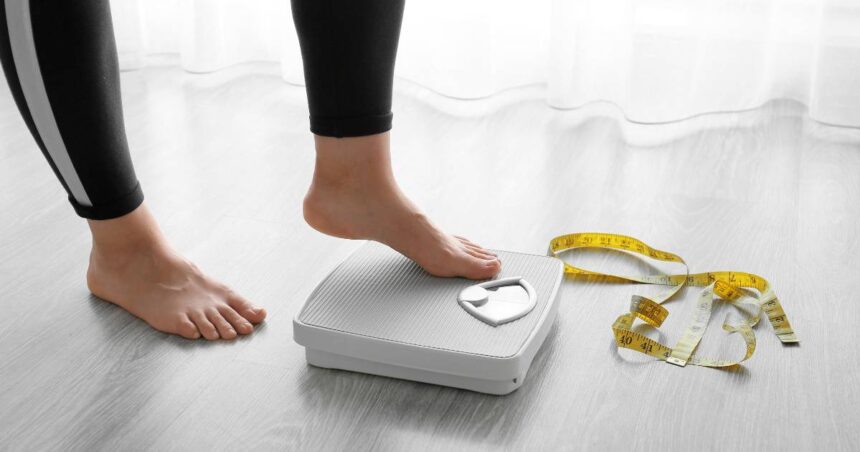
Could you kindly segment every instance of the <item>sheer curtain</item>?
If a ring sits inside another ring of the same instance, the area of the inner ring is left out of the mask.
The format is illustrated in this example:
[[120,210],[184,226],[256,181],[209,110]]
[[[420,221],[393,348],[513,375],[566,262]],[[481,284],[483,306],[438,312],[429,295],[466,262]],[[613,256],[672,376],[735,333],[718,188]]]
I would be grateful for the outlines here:
[[[463,0],[462,0],[407,1],[396,74],[446,96],[467,99],[483,98],[508,89],[530,85],[541,86],[549,107],[574,108],[596,101],[615,103],[630,121],[645,123],[671,122],[707,113],[751,109],[773,99],[792,99],[807,105],[810,117],[828,124],[860,127],[860,0]],[[183,69],[197,73],[210,72],[244,61],[279,61],[286,82],[302,84],[301,61],[289,10],[289,0],[111,0],[122,67],[130,71],[152,63],[161,54],[176,54]]]

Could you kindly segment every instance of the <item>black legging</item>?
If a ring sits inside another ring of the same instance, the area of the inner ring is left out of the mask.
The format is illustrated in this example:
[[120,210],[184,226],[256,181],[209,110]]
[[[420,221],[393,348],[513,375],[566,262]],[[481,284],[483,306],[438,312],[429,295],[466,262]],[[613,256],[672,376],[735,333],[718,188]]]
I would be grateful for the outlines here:
[[[67,193],[78,215],[90,219],[111,219],[130,213],[143,202],[143,195],[130,158],[123,122],[118,65],[108,0],[0,0],[0,60],[14,99],[26,124]],[[373,135],[390,130],[393,72],[405,0],[292,0],[292,11],[302,51],[312,133],[323,136],[342,137]]]

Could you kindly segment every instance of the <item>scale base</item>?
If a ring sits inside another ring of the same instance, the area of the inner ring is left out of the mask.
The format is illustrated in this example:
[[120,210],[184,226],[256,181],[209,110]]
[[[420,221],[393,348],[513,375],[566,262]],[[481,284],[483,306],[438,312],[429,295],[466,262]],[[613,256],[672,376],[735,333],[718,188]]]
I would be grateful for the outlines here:
[[432,384],[457,388],[495,395],[507,395],[520,387],[526,377],[525,373],[510,380],[496,381],[455,375],[388,364],[307,348],[306,357],[308,364],[322,368],[343,370]]

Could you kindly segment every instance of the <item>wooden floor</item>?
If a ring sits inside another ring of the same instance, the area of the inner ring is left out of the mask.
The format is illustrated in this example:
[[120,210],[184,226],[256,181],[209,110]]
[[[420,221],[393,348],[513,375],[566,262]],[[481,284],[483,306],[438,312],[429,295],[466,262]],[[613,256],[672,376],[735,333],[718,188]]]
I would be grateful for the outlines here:
[[[639,287],[565,282],[558,318],[522,389],[500,398],[430,385],[307,367],[302,348],[293,342],[291,320],[316,283],[359,243],[325,237],[303,224],[299,205],[312,172],[313,156],[303,89],[279,81],[276,66],[250,65],[208,75],[190,75],[170,66],[122,74],[126,119],[135,164],[149,202],[175,244],[208,271],[269,310],[269,321],[253,336],[231,343],[193,342],[155,332],[125,312],[88,294],[83,282],[90,239],[17,114],[5,84],[0,90],[0,450],[462,450],[466,449],[807,450],[860,450],[859,333],[854,321],[860,317],[860,131],[822,126],[806,118],[801,105],[780,100],[746,113],[703,116],[677,125],[647,126],[626,123],[613,106],[597,104],[573,111],[557,111],[530,97],[539,89],[527,88],[482,101],[451,101],[399,80],[395,103],[395,166],[403,187],[443,227],[494,248],[543,254],[552,236],[573,231],[609,231],[632,235],[684,257],[695,271],[728,269],[754,272],[771,279],[802,342],[799,347],[782,347],[766,323],[757,327],[758,349],[751,361],[735,371],[675,367],[615,349],[609,326]],[[742,340],[721,333],[717,313],[701,352],[729,358],[741,355]],[[672,314],[662,333],[670,345],[679,337],[696,290],[668,306]],[[589,264],[635,271],[638,264],[590,253],[569,257]]]

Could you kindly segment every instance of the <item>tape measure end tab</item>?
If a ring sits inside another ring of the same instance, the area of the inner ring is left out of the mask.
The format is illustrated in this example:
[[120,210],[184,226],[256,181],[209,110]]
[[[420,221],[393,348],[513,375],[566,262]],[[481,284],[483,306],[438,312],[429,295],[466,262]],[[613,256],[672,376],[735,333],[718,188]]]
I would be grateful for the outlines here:
[[794,333],[787,333],[789,334],[784,334],[778,335],[778,336],[782,343],[798,343],[800,342],[798,338],[796,337]]
[[674,365],[681,367],[685,367],[687,363],[687,361],[674,357],[670,357],[665,361],[667,362]]

